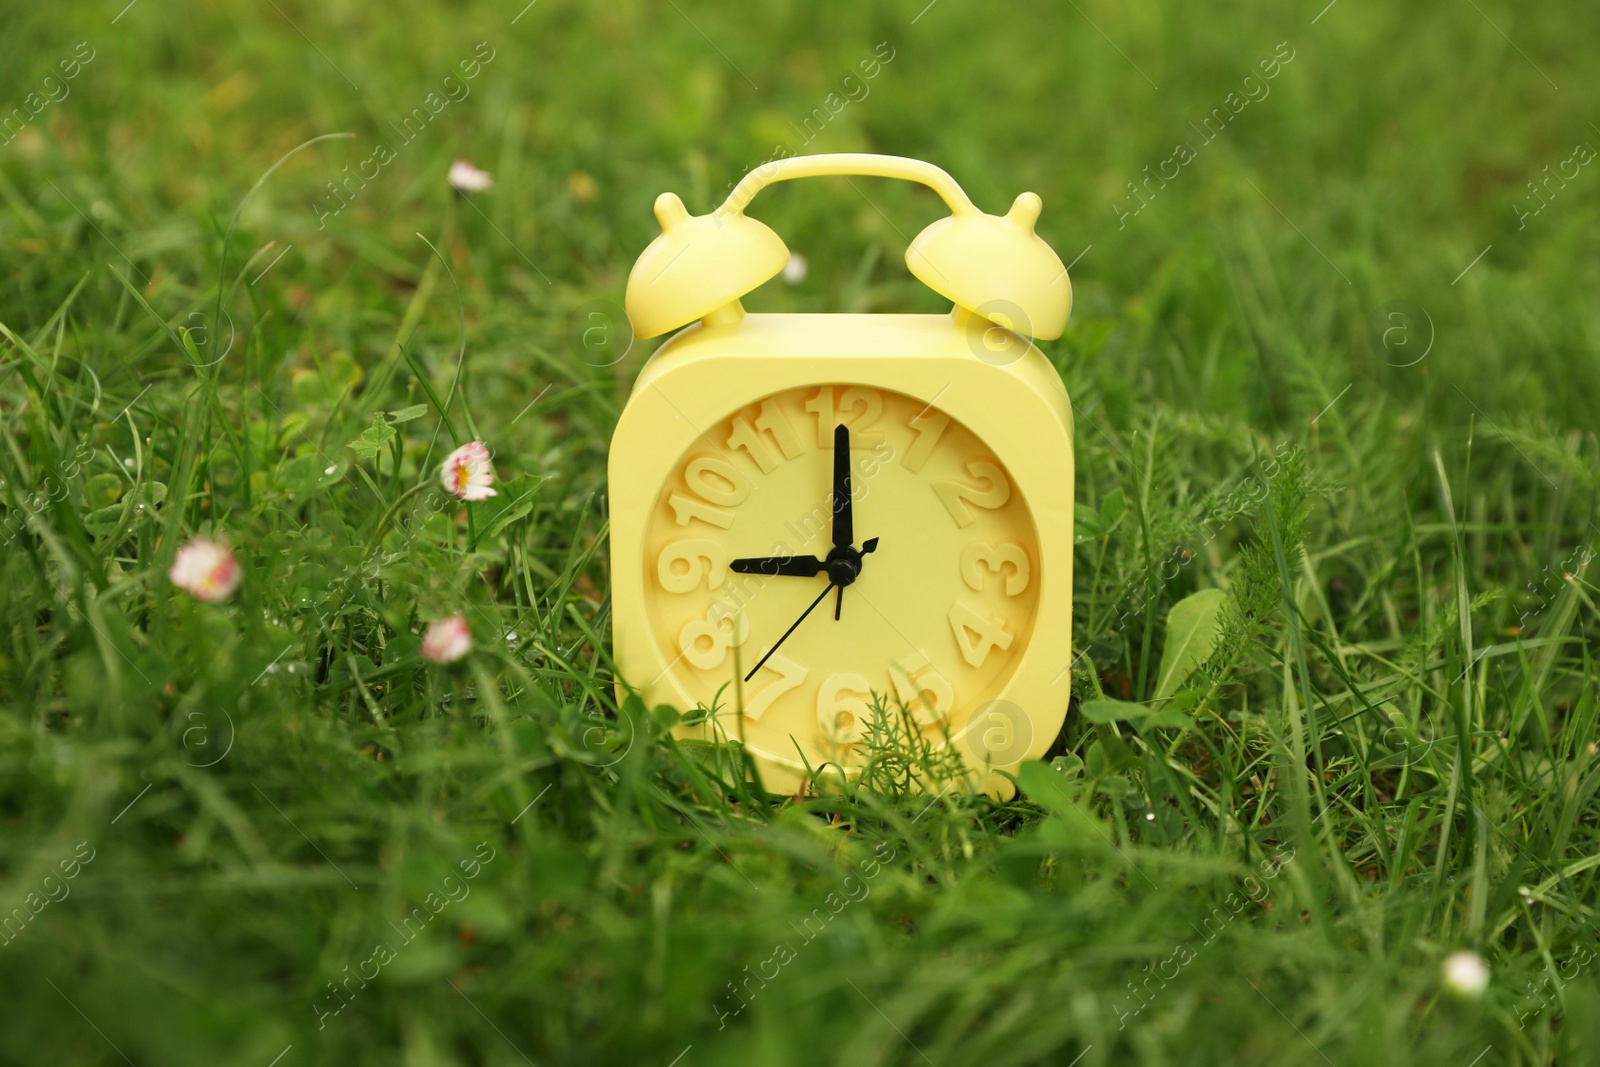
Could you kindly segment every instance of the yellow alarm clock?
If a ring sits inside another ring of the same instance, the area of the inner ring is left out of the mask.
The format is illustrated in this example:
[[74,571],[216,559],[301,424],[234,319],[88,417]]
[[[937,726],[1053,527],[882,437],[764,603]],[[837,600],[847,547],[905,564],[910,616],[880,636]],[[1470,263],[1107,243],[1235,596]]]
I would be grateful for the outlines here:
[[[644,365],[615,430],[608,462],[614,651],[620,695],[637,690],[648,704],[710,710],[679,728],[682,736],[741,740],[770,790],[791,792],[856,769],[874,707],[903,710],[935,747],[955,744],[978,789],[1010,796],[1009,770],[1047,750],[1065,720],[1070,688],[1074,475],[1070,403],[1058,373],[1025,335],[1050,340],[1063,333],[1072,301],[1067,269],[1033,229],[1042,202],[1024,192],[1003,217],[980,212],[945,170],[920,161],[870,153],[783,158],[749,173],[716,211],[693,217],[671,192],[654,202],[662,232],[641,255],[629,277],[625,307],[636,336],[648,338],[681,328]],[[948,314],[746,314],[740,299],[781,271],[791,254],[772,229],[743,213],[754,195],[770,182],[817,175],[867,175],[915,180],[937,191],[953,213],[925,229],[905,252],[911,274],[955,304]]]

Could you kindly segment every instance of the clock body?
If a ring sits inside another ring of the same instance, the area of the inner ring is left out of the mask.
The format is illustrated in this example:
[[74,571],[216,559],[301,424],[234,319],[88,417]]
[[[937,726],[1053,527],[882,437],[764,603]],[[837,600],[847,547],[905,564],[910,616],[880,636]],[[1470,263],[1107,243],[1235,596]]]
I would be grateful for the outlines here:
[[[1065,718],[1070,693],[1073,485],[1072,410],[1057,372],[1029,341],[957,309],[948,315],[729,314],[692,324],[663,345],[643,368],[615,431],[609,461],[613,639],[620,697],[636,690],[648,704],[712,711],[680,729],[680,736],[742,740],[773,791],[794,791],[816,776],[850,774],[858,765],[873,707],[903,709],[933,747],[955,746],[978,789],[1010,796],[1009,770],[1047,750]],[[735,572],[734,560],[778,556],[826,557],[833,544],[836,427],[847,426],[855,542],[877,539],[854,581],[834,593],[828,577]]]

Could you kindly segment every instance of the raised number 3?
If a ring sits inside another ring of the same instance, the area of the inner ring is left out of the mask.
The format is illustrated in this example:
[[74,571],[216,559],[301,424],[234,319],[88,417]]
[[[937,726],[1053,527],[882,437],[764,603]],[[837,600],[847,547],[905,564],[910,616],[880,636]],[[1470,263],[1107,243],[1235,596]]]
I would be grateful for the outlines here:
[[999,575],[1008,564],[1012,569],[1005,577],[1004,592],[1009,596],[1020,595],[1027,587],[1030,580],[1030,567],[1027,555],[1019,544],[1008,542],[996,546],[980,541],[973,541],[963,549],[960,560],[960,571],[964,582],[971,590],[982,591],[985,584],[985,569]]

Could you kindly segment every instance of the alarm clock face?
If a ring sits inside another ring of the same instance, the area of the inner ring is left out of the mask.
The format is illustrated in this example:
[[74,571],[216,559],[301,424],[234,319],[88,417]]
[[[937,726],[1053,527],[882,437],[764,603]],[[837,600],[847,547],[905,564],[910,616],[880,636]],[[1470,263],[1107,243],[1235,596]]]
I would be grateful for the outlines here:
[[[788,390],[757,400],[702,431],[691,449],[677,461],[651,512],[645,536],[646,609],[669,676],[691,701],[716,711],[719,734],[742,739],[757,756],[794,768],[855,764],[875,698],[890,708],[903,704],[935,746],[962,735],[975,711],[1000,695],[1027,645],[1037,610],[1038,539],[1031,513],[1001,459],[973,432],[934,406],[897,393],[843,383]],[[850,478],[848,552],[835,546],[836,452],[846,443]]]

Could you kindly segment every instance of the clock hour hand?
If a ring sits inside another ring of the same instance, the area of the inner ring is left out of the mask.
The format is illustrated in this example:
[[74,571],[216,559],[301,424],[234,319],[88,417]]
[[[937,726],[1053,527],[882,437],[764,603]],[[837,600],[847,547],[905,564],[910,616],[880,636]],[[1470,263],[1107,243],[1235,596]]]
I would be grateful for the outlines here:
[[834,438],[833,503],[833,520],[832,533],[834,548],[850,548],[853,544],[853,506],[850,470],[850,436],[848,427],[842,423],[836,427]]
[[823,572],[826,566],[823,560],[809,556],[772,556],[735,559],[728,565],[735,573],[758,574],[769,576],[789,576],[812,577]]
[[753,677],[801,623],[835,586],[830,582],[799,617],[746,675],[743,681],[748,682]]

